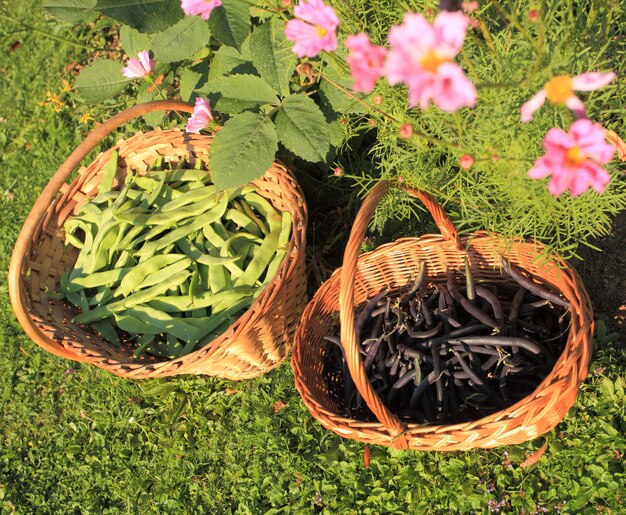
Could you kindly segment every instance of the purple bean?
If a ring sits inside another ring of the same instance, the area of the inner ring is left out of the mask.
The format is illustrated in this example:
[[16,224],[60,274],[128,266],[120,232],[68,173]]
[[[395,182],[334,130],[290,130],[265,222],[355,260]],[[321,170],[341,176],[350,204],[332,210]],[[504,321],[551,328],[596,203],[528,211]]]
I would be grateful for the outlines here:
[[422,261],[419,268],[418,274],[415,279],[410,290],[403,295],[401,302],[404,306],[408,301],[414,297],[416,293],[420,288],[423,282],[423,280],[426,274],[426,262]]
[[559,305],[568,309],[570,308],[570,303],[557,295],[540,286],[525,276],[512,264],[508,264],[504,258],[502,258],[502,268],[521,286],[522,286],[532,293],[555,304]]
[[534,341],[516,337],[488,336],[467,336],[458,339],[471,346],[474,345],[482,345],[498,347],[516,346],[524,349],[533,354],[540,354],[543,349]]
[[403,387],[409,383],[416,376],[416,372],[414,369],[413,371],[409,371],[403,375],[393,384],[392,388],[397,389],[399,389]]
[[514,328],[519,314],[519,309],[524,298],[526,294],[526,289],[522,287],[516,292],[511,303],[508,319],[509,322]]
[[376,307],[377,302],[388,294],[387,289],[386,291],[381,292],[369,300],[359,314],[356,321],[355,325],[357,337],[357,341],[360,341],[363,328],[366,323],[372,312]]
[[486,288],[482,286],[476,286],[475,290],[477,295],[487,301],[491,307],[493,311],[494,317],[496,321],[500,326],[504,325],[504,318],[501,304],[495,295],[490,291]]
[[367,351],[367,355],[366,359],[364,363],[364,367],[367,372],[376,358],[379,350],[382,343],[382,337],[381,337],[371,345]]
[[499,328],[498,324],[492,319],[475,306],[469,302],[469,300],[462,296],[454,284],[451,278],[450,278],[447,283],[448,290],[452,296],[452,298],[462,306],[464,310],[476,319],[484,324],[496,329]]
[[472,277],[470,268],[469,261],[466,254],[464,257],[464,262],[466,277],[466,287],[467,299],[473,304],[475,301],[477,292],[474,286],[474,282]]
[[451,326],[455,328],[459,328],[463,325],[459,321],[448,315],[443,311],[438,309],[434,310],[434,314],[444,322],[446,322]]
[[442,327],[442,323],[438,322],[436,326],[426,331],[420,332],[413,331],[410,327],[407,327],[407,332],[410,337],[416,339],[427,339],[437,335]]
[[429,309],[426,303],[424,301],[421,305],[421,312],[424,318],[426,325],[426,327],[429,327],[433,325],[433,320]]

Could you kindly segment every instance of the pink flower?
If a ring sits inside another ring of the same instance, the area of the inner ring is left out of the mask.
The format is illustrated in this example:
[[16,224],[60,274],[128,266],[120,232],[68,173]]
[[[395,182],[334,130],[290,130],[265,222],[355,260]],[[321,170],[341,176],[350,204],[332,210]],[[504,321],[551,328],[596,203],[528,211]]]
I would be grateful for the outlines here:
[[186,15],[199,15],[204,20],[208,20],[209,17],[213,9],[222,5],[222,0],[181,0],[181,5],[182,9]]
[[382,75],[384,62],[387,51],[384,47],[371,44],[368,35],[364,33],[361,33],[347,38],[345,44],[351,51],[346,60],[351,70],[352,78],[356,81],[352,89],[368,93],[372,90],[377,79]]
[[123,75],[130,79],[146,77],[154,72],[155,60],[150,57],[149,51],[142,51],[138,53],[139,59],[129,58],[126,63],[126,67],[122,68]]
[[555,104],[564,104],[572,110],[579,117],[585,117],[585,108],[583,103],[574,93],[574,91],[592,91],[607,85],[616,78],[615,73],[611,72],[606,73],[596,72],[591,72],[572,77],[565,75],[552,77],[545,85],[542,89],[521,106],[521,122],[528,122],[532,120],[534,112],[538,110],[545,102],[546,98]]
[[406,83],[409,91],[409,104],[413,106],[418,105],[425,110],[431,100],[444,111],[453,112],[464,106],[474,106],[476,99],[476,92],[473,84],[468,80],[463,71],[453,60],[462,47],[468,24],[468,18],[461,13],[443,11],[438,14],[432,25],[420,14],[406,14],[402,25],[393,26],[389,35],[390,49],[385,66],[385,73],[391,85]]
[[208,126],[213,122],[214,118],[211,112],[209,98],[205,99],[198,97],[195,102],[194,110],[192,114],[189,118],[185,130],[188,132],[198,132]]
[[615,147],[605,142],[606,132],[601,125],[594,123],[587,119],[580,119],[573,123],[567,133],[559,128],[554,128],[549,131],[544,138],[545,155],[537,160],[528,173],[530,178],[539,179],[552,176],[547,189],[556,197],[569,188],[572,196],[577,196],[586,191],[590,187],[599,193],[603,192],[610,180],[609,173],[599,164],[606,164],[611,160],[615,151]]
[[333,51],[337,48],[337,40],[336,31],[339,21],[333,8],[328,6],[321,0],[302,0],[294,9],[294,13],[297,19],[288,20],[285,31],[287,39],[295,42],[292,51],[300,58],[307,56],[312,57],[317,56],[322,50]]

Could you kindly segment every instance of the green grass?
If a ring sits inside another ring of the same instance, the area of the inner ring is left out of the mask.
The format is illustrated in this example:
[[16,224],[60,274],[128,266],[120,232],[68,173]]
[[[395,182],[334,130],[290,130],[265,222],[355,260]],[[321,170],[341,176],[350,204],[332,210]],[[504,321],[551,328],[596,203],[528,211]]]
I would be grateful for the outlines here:
[[[519,446],[483,451],[432,453],[403,452],[373,446],[370,469],[364,469],[362,444],[343,439],[323,429],[308,413],[293,386],[293,375],[288,364],[257,380],[235,383],[200,377],[131,381],[118,378],[96,368],[64,361],[44,352],[26,337],[12,314],[4,279],[0,284],[0,508],[3,513],[113,512],[284,513],[414,513],[489,512],[489,503],[502,502],[500,510],[513,513],[541,511],[570,513],[623,512],[626,477],[624,455],[626,448],[626,396],[624,392],[626,356],[600,322],[591,373],[574,408],[549,436],[547,453],[535,466],[520,468],[525,455],[541,446],[544,438]],[[10,253],[20,228],[37,195],[61,162],[79,142],[87,125],[80,122],[80,116],[90,108],[73,104],[57,113],[45,104],[47,90],[59,94],[66,64],[87,58],[82,50],[32,34],[18,33],[0,37],[1,96],[0,101],[0,272],[6,277]],[[70,38],[68,29],[46,22],[38,1],[35,10],[24,4],[10,10],[27,22]],[[119,107],[111,105],[93,112],[99,119]],[[271,408],[279,399],[288,405],[276,414]],[[16,28],[0,21],[0,35]],[[22,45],[11,53],[7,49],[18,39]]]

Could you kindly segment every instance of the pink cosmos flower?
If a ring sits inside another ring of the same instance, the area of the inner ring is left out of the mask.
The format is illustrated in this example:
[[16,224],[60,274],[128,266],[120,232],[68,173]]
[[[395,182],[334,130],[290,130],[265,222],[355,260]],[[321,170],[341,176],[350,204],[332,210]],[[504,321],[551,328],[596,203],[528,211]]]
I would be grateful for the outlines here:
[[377,79],[382,75],[384,62],[387,52],[384,47],[371,44],[368,35],[364,33],[361,33],[347,38],[345,44],[351,51],[346,60],[351,70],[352,77],[355,81],[353,88],[354,90],[368,93],[372,90]]
[[214,118],[211,112],[209,98],[205,99],[198,97],[195,102],[194,110],[192,114],[189,118],[185,128],[186,132],[198,132],[208,126],[213,122]]
[[405,14],[403,24],[392,27],[388,38],[391,46],[385,65],[385,73],[391,85],[406,83],[409,91],[409,104],[413,106],[418,105],[425,110],[431,100],[444,111],[453,112],[464,106],[474,106],[476,99],[476,91],[473,84],[468,80],[463,71],[453,60],[462,47],[468,25],[468,18],[460,12],[441,11],[437,16],[432,25],[420,14]]
[[616,78],[615,73],[611,72],[606,73],[596,72],[591,72],[572,77],[565,75],[552,77],[545,85],[542,89],[521,106],[521,122],[528,122],[532,120],[534,112],[538,110],[545,102],[546,98],[555,104],[564,104],[574,112],[579,117],[585,117],[585,108],[583,103],[574,93],[574,91],[592,91],[607,85]]
[[139,59],[129,58],[126,63],[126,67],[122,68],[122,74],[128,78],[132,79],[145,77],[153,73],[155,64],[155,60],[150,57],[149,51],[140,51],[138,54]]
[[222,5],[222,0],[181,0],[181,7],[186,15],[199,15],[204,20],[208,20],[209,17],[213,9]]
[[312,57],[317,56],[322,50],[333,51],[337,48],[337,40],[336,31],[339,21],[333,8],[328,6],[321,0],[302,0],[294,9],[294,13],[297,19],[288,20],[285,32],[287,39],[295,42],[292,51],[300,58],[307,56]]
[[537,160],[528,173],[530,178],[539,179],[552,176],[547,189],[556,197],[569,188],[572,196],[577,196],[591,188],[600,193],[603,192],[610,180],[609,173],[599,164],[606,164],[611,160],[616,148],[605,141],[606,131],[602,126],[587,119],[580,119],[573,123],[567,133],[559,128],[554,128],[549,131],[544,138],[545,155]]

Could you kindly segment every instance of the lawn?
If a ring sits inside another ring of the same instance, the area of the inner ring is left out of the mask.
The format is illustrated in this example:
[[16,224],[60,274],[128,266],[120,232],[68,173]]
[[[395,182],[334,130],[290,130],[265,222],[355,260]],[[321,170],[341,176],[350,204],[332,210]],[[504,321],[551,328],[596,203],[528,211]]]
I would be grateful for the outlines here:
[[[4,279],[0,284],[0,504],[3,513],[144,513],[148,512],[185,513],[466,513],[470,512],[557,513],[623,513],[626,493],[626,357],[623,337],[611,331],[611,315],[605,310],[598,321],[590,373],[576,404],[554,431],[527,444],[506,448],[447,453],[419,453],[372,446],[369,468],[364,465],[364,446],[326,431],[308,414],[293,385],[293,374],[287,362],[266,376],[246,382],[228,382],[206,377],[179,377],[163,380],[129,381],[95,368],[66,361],[45,352],[27,338],[13,315]],[[109,44],[107,26],[79,29],[47,19],[39,0],[1,4],[14,17],[53,36],[47,37],[0,17],[0,274],[5,279],[11,251],[27,212],[52,174],[95,122],[125,106],[114,101],[95,109],[67,95],[65,80],[73,82],[72,69],[86,62],[92,49]],[[547,451],[535,464],[521,466],[528,456],[547,442]],[[583,267],[594,285],[594,254]]]

